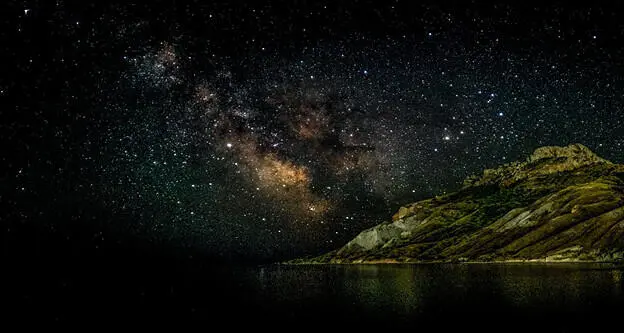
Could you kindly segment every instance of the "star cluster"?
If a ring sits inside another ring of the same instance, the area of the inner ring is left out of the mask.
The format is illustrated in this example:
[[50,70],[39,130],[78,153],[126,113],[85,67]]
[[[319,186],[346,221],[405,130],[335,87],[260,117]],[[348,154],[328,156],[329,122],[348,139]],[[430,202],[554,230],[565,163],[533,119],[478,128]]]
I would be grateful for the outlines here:
[[[400,205],[457,188],[464,178],[485,168],[522,158],[539,146],[581,142],[608,159],[622,161],[623,128],[622,31],[619,8],[600,8],[580,5],[532,7],[528,6],[466,4],[461,7],[393,1],[382,5],[310,4],[182,5],[75,7],[59,2],[52,4],[25,3],[13,9],[10,29],[27,51],[4,53],[17,65],[13,76],[30,78],[0,85],[0,96],[22,97],[21,115],[6,116],[5,132],[21,143],[12,149],[24,158],[5,160],[11,189],[21,196],[37,199],[68,187],[73,199],[91,202],[111,216],[102,226],[129,235],[186,246],[223,256],[287,257],[329,249],[345,242],[361,230],[387,219]],[[46,216],[49,212],[39,206],[27,212],[15,201],[6,201],[19,214]],[[46,191],[34,185],[42,175],[53,180]],[[95,214],[88,210],[69,214],[81,220]],[[41,43],[46,36],[55,43]]]

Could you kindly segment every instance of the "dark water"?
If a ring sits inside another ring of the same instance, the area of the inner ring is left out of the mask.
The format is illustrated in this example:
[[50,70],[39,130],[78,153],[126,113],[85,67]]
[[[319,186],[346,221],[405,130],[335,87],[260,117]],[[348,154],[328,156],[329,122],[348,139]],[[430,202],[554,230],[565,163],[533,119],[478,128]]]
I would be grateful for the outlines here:
[[211,267],[152,269],[87,270],[68,274],[49,272],[49,276],[31,276],[5,288],[11,302],[10,317],[29,320],[56,321],[118,322],[133,321],[153,324],[164,322],[186,324],[200,322],[212,325],[225,324],[229,328],[266,326],[286,329],[356,327],[401,327],[442,330],[475,329],[482,331],[580,331],[616,325],[624,314],[623,271],[607,265],[546,264],[474,264],[470,265],[400,265]]
[[263,305],[255,310],[269,320],[275,318],[290,321],[349,323],[363,326],[376,324],[413,327],[462,328],[474,327],[483,330],[534,330],[577,331],[589,326],[593,328],[610,323],[624,314],[623,276],[623,271],[606,266],[552,265],[389,265],[266,267],[248,271],[247,282],[253,291],[253,303]]

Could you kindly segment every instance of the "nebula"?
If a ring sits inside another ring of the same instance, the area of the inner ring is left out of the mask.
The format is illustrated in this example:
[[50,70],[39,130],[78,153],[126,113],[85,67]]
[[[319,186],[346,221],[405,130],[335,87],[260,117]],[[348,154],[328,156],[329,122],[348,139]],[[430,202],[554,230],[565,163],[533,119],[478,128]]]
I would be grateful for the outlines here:
[[317,194],[313,192],[312,179],[308,168],[280,158],[274,153],[266,153],[258,149],[257,141],[249,136],[242,136],[235,139],[231,138],[223,146],[240,161],[240,166],[243,171],[248,182],[263,197],[272,201],[289,215],[304,219],[321,219],[331,208],[331,203]]

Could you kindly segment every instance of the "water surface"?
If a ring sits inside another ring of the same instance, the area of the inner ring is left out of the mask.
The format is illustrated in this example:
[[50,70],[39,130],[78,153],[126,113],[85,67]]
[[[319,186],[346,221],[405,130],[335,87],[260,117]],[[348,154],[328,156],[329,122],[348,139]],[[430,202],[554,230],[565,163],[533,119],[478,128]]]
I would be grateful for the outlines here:
[[382,325],[423,327],[432,325],[440,328],[477,327],[483,330],[522,330],[529,328],[539,331],[574,331],[588,325],[596,328],[618,318],[624,307],[622,270],[606,265],[552,264],[467,264],[455,265],[433,264],[429,265],[347,265],[325,266],[271,266],[245,270],[243,284],[250,288],[253,297],[247,304],[252,306],[249,310],[263,320],[310,322],[316,324]]
[[11,318],[25,321],[116,322],[136,321],[144,323],[204,324],[207,329],[223,325],[229,329],[264,327],[291,330],[309,329],[368,328],[376,327],[416,329],[420,332],[462,331],[493,332],[523,331],[542,332],[592,331],[613,326],[624,312],[623,269],[608,265],[551,264],[460,264],[394,265],[211,266],[206,264],[175,267],[155,263],[145,264],[135,263],[123,265],[114,260],[110,265],[52,267],[48,270],[28,271],[4,286],[3,293]]

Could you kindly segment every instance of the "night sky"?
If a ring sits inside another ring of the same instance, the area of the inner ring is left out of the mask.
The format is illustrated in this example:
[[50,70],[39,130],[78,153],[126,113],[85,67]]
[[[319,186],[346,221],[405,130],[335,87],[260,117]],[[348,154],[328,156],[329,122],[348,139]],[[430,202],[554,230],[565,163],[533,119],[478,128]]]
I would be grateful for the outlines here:
[[54,1],[14,1],[2,10],[0,98],[0,133],[2,137],[0,197],[4,239],[26,248],[58,243],[77,251],[148,244],[154,248],[200,253],[228,260],[272,260],[319,254],[342,245],[362,230],[388,219],[400,205],[459,188],[464,178],[485,168],[524,158],[538,146],[581,143],[613,162],[624,162],[624,21],[621,6],[612,4],[508,5],[485,2],[414,4],[410,1],[254,2],[158,2],[148,5]]

